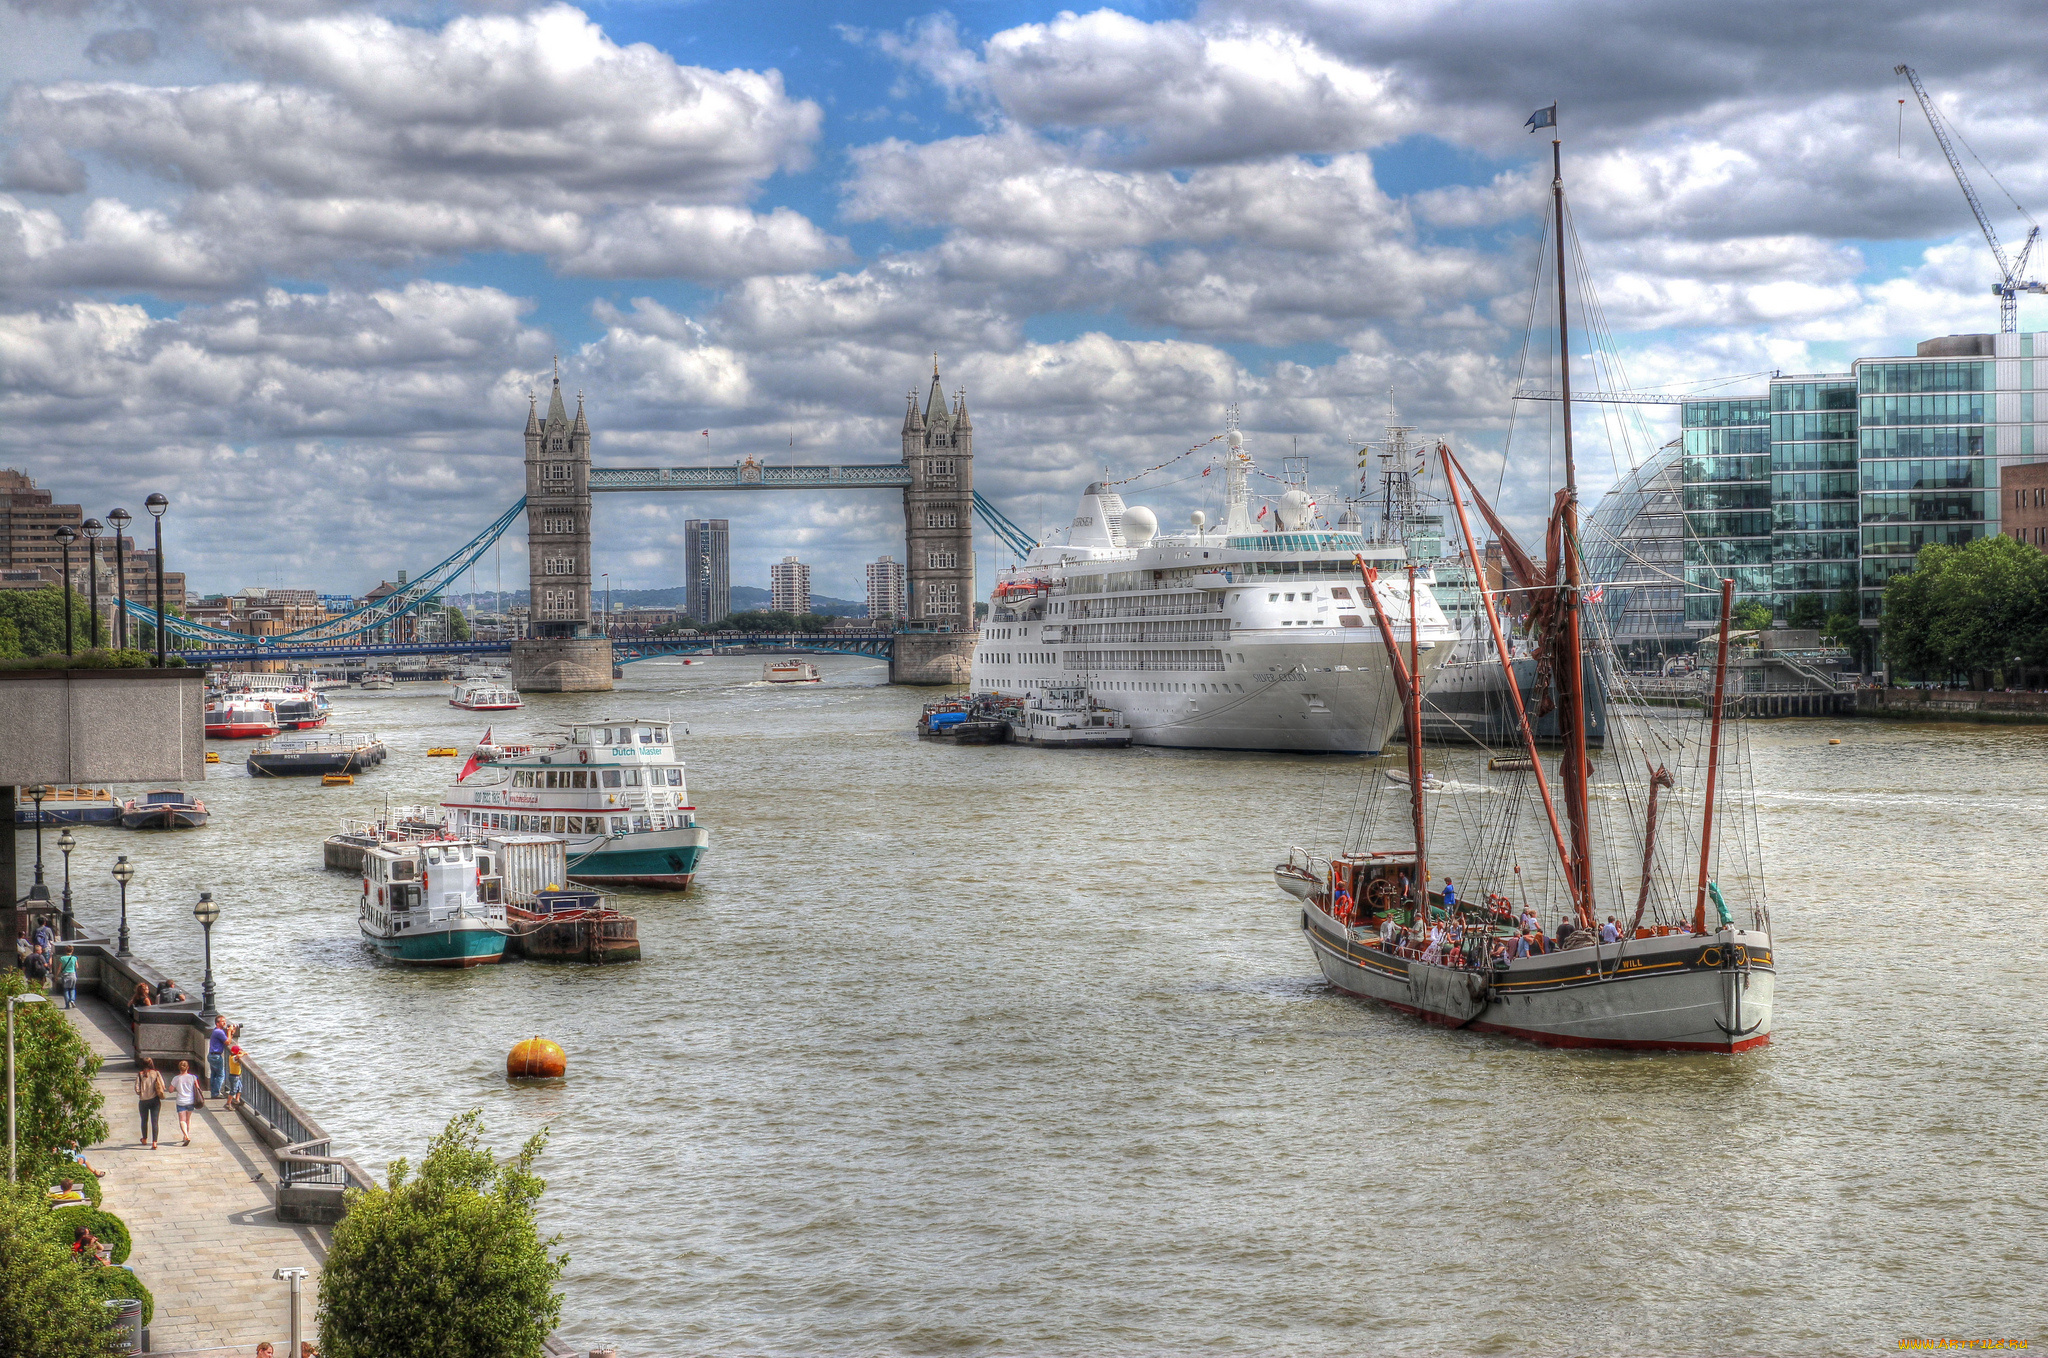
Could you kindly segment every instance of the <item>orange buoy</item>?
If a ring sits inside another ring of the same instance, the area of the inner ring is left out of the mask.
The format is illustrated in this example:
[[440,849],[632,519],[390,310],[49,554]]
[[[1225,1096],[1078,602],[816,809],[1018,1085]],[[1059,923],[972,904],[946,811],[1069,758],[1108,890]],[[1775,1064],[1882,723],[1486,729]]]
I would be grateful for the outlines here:
[[552,1041],[537,1036],[517,1043],[507,1057],[507,1074],[509,1078],[549,1079],[562,1077],[566,1070],[566,1056],[561,1047]]

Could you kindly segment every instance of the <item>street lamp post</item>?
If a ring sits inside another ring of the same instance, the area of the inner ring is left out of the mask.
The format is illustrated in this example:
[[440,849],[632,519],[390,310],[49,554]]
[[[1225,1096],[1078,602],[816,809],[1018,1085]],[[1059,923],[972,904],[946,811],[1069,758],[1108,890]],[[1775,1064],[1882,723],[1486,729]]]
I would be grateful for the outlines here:
[[134,868],[125,855],[120,855],[111,871],[120,887],[120,922],[118,935],[117,956],[129,957],[129,931],[127,917],[127,888],[134,874]]
[[63,597],[65,640],[65,653],[68,658],[74,655],[73,586],[69,555],[70,546],[80,536],[70,525],[61,525],[52,536],[60,543],[63,581]]
[[200,1014],[201,1020],[209,1020],[216,1016],[214,981],[211,969],[210,950],[210,930],[220,915],[219,905],[214,901],[210,891],[202,891],[193,911],[194,917],[201,923],[204,937],[204,973],[202,985],[202,1003]]
[[168,498],[160,493],[152,493],[146,498],[145,507],[155,520],[155,614],[156,657],[158,669],[167,666],[166,650],[167,642],[162,526],[162,519],[169,506]]
[[64,857],[64,878],[62,892],[63,911],[62,918],[62,938],[67,941],[76,936],[72,892],[69,877],[69,864],[71,855],[78,841],[67,826],[58,837],[57,844]]
[[35,847],[34,884],[41,887],[44,882],[44,869],[41,834],[42,826],[42,804],[52,789],[47,786],[38,785],[28,789],[27,794],[34,806],[34,829]]
[[47,998],[41,994],[33,991],[6,998],[6,1044],[8,1178],[10,1185],[16,1182],[16,1076],[15,1067],[14,1012],[17,1005],[43,1003]]
[[87,518],[80,527],[87,540],[89,557],[88,572],[90,621],[89,628],[88,649],[98,648],[100,641],[100,625],[98,607],[97,542],[105,527],[97,518]]
[[132,517],[124,508],[117,507],[109,513],[108,520],[115,529],[115,566],[114,581],[117,599],[117,614],[115,628],[116,649],[126,649],[128,642],[128,616],[125,592],[125,579],[123,545],[123,533]]
[[603,634],[609,636],[612,630],[611,601],[611,592],[609,586],[609,572],[603,572],[600,577],[603,582],[605,601],[603,615]]

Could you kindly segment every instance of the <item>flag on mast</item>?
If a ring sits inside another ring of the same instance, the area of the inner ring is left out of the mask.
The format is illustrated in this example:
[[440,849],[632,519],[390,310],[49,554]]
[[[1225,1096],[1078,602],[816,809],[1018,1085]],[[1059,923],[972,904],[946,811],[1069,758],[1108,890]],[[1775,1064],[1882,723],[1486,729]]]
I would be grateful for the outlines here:
[[1554,103],[1546,108],[1539,109],[1532,113],[1525,125],[1532,133],[1537,130],[1556,127],[1557,104]]

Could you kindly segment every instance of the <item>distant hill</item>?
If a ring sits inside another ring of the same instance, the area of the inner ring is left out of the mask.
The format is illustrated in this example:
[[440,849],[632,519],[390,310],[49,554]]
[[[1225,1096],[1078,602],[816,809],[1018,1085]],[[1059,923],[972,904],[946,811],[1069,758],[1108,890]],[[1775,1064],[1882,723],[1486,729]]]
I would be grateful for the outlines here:
[[[626,607],[681,608],[687,603],[687,586],[655,589],[613,589],[610,602]],[[812,611],[826,616],[865,617],[867,612],[865,602],[813,594]],[[528,590],[506,590],[500,597],[484,591],[474,595],[451,595],[447,601],[465,607],[491,608],[498,597],[508,606],[528,604]],[[771,591],[759,587],[733,586],[729,592],[734,612],[765,608],[771,600]],[[593,591],[601,602],[602,590]]]

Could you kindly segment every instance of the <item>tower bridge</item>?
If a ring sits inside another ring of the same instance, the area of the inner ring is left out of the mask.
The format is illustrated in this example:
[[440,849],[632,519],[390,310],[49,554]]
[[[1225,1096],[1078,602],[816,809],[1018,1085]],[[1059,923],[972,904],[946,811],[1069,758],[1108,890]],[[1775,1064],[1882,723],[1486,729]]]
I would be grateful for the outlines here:
[[[514,684],[527,691],[601,690],[610,688],[615,646],[592,624],[593,493],[896,489],[902,496],[905,516],[906,610],[890,644],[891,683],[964,684],[970,672],[975,635],[973,521],[976,510],[995,513],[972,489],[972,422],[963,389],[949,406],[936,362],[923,408],[911,391],[902,425],[901,462],[774,466],[749,457],[727,466],[604,468],[590,463],[590,432],[580,392],[572,418],[555,376],[545,418],[533,402],[526,428],[526,505],[530,565],[529,637],[512,644]],[[999,532],[1014,548],[1022,535],[997,514]]]

